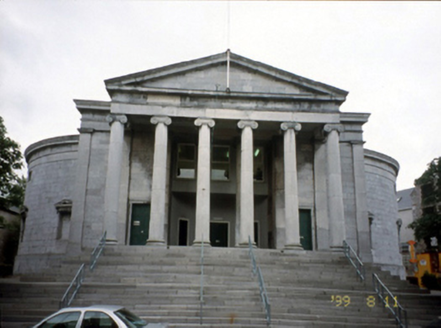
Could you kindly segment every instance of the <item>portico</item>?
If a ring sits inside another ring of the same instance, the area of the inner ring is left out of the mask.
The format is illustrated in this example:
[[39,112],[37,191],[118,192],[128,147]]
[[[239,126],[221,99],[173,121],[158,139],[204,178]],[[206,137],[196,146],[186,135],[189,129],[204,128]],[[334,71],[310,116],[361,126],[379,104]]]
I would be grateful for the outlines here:
[[[346,92],[332,87],[303,79],[296,81],[296,76],[245,60],[231,53],[231,88],[223,90],[218,84],[215,91],[193,85],[189,88],[179,80],[179,74],[192,72],[205,71],[206,83],[212,83],[208,72],[224,70],[225,58],[221,55],[195,61],[190,65],[167,68],[151,73],[143,72],[105,81],[111,99],[109,121],[110,125],[109,162],[105,189],[106,197],[105,223],[109,242],[122,243],[116,236],[121,220],[116,213],[124,212],[119,206],[128,206],[122,201],[117,201],[123,161],[131,163],[130,153],[124,152],[122,145],[128,133],[135,139],[141,130],[154,132],[154,138],[138,142],[153,142],[150,198],[141,201],[150,204],[148,245],[182,244],[187,245],[211,244],[210,235],[211,222],[229,223],[224,236],[228,245],[247,246],[249,236],[254,244],[257,238],[261,247],[271,247],[303,250],[299,213],[300,209],[309,212],[311,245],[306,248],[339,248],[346,234],[339,143],[339,134],[344,132],[338,105],[345,100]],[[299,188],[298,145],[312,150],[312,157],[325,155],[325,177],[312,176],[314,160],[301,165],[310,165],[307,179],[325,181],[308,187],[305,193],[302,181]],[[257,79],[236,86],[235,81],[243,79],[252,72],[258,76],[277,75],[278,82],[266,85]],[[317,227],[323,226],[328,230],[327,240],[317,241]],[[322,193],[326,195],[327,209],[320,208],[316,202]],[[313,149],[318,141],[325,144],[324,150]],[[167,82],[171,75],[175,76],[173,89]],[[317,222],[321,210],[326,217],[324,222]],[[224,211],[219,206],[218,199],[222,199]],[[280,147],[282,156],[274,155]],[[260,162],[256,164],[256,157],[260,152]],[[130,227],[124,235],[131,235]],[[129,127],[124,135],[124,126]],[[265,94],[260,90],[266,88]]]

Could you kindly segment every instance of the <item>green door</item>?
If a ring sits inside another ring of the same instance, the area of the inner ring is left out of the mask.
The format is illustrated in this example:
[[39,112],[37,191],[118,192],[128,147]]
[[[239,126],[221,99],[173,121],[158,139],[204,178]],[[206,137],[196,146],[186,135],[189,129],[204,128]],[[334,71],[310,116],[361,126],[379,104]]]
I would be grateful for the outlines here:
[[211,245],[214,247],[228,247],[228,223],[226,222],[211,222],[210,225],[210,237]]
[[150,204],[133,204],[132,207],[131,225],[130,236],[130,245],[146,245],[147,240],[149,235],[150,208]]
[[311,214],[310,210],[299,210],[300,237],[301,244],[304,250],[311,250],[313,249],[312,240],[312,229]]

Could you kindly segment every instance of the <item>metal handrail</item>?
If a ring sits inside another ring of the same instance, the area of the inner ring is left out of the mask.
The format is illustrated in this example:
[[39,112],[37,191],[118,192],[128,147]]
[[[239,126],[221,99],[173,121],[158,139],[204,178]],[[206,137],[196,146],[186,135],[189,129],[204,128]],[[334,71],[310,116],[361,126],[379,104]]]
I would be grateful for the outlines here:
[[91,254],[90,265],[89,267],[90,271],[93,271],[98,259],[103,251],[106,241],[106,236],[107,232],[105,231],[102,236],[98,244],[94,249]]
[[[66,291],[61,300],[59,304],[60,308],[69,307],[82,285],[85,275],[85,262],[80,267],[72,281]],[[105,245],[106,235],[106,230],[102,236],[98,244],[94,249],[91,254],[91,258],[89,266],[89,270],[92,272],[96,264],[99,257],[103,251]]]
[[[343,250],[344,254],[346,257],[354,267],[356,270],[357,275],[358,275],[363,282],[365,279],[365,268],[362,261],[361,260],[351,246],[344,240],[343,243]],[[352,254],[355,260],[355,261],[352,259],[351,254]]]
[[84,268],[85,264],[83,263],[80,267],[71,283],[67,289],[61,300],[59,305],[61,310],[61,308],[69,307],[76,295],[81,286],[84,279]]
[[250,236],[249,237],[248,239],[249,243],[249,253],[251,260],[251,264],[252,268],[253,276],[257,275],[259,284],[260,294],[263,306],[265,310],[267,325],[270,326],[271,322],[271,307],[268,296],[266,288],[263,277],[263,275],[259,266],[257,266],[255,256],[254,254]]
[[200,287],[200,325],[204,324],[203,323],[203,313],[204,293],[204,239],[202,235],[201,253],[200,258],[201,268]]
[[[373,286],[374,290],[377,294],[378,297],[383,303],[391,312],[395,318],[397,325],[401,328],[408,328],[407,312],[400,304],[397,299],[389,290],[380,279],[377,274],[373,273]],[[393,305],[389,304],[393,302]]]

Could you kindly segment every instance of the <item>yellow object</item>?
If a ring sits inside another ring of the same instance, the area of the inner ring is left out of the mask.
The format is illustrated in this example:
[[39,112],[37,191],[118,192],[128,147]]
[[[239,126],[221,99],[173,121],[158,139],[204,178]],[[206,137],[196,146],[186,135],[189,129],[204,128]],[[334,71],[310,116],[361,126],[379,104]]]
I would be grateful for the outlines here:
[[421,279],[426,272],[432,274],[436,275],[437,277],[441,277],[439,264],[441,263],[441,253],[436,254],[434,253],[424,253],[420,254],[416,254],[417,266],[414,276],[418,278],[418,284],[420,287],[424,287]]

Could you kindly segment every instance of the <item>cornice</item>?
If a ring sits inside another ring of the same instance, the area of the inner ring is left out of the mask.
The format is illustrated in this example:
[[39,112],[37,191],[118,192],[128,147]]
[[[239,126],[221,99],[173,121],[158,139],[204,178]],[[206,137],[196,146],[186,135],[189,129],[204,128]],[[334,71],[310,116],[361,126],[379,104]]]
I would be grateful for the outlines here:
[[91,100],[73,99],[74,102],[78,111],[82,113],[85,111],[98,111],[109,112],[110,110],[111,102],[109,101],[99,101]]
[[224,97],[231,98],[249,98],[271,100],[292,100],[315,101],[321,101],[334,102],[340,104],[342,103],[347,99],[343,96],[327,95],[315,95],[311,93],[309,94],[301,93],[303,94],[288,94],[241,92],[229,91],[231,92],[221,91],[216,91],[192,89],[157,88],[136,86],[115,85],[113,86],[108,86],[107,89],[110,95],[117,92],[124,93],[128,93],[143,94],[147,93],[186,96],[215,97],[220,98]]
[[29,160],[33,153],[49,147],[60,146],[70,145],[74,145],[78,144],[79,140],[79,135],[70,135],[66,136],[56,137],[53,138],[45,139],[30,145],[31,146],[27,147],[24,153],[24,157],[29,164]]

